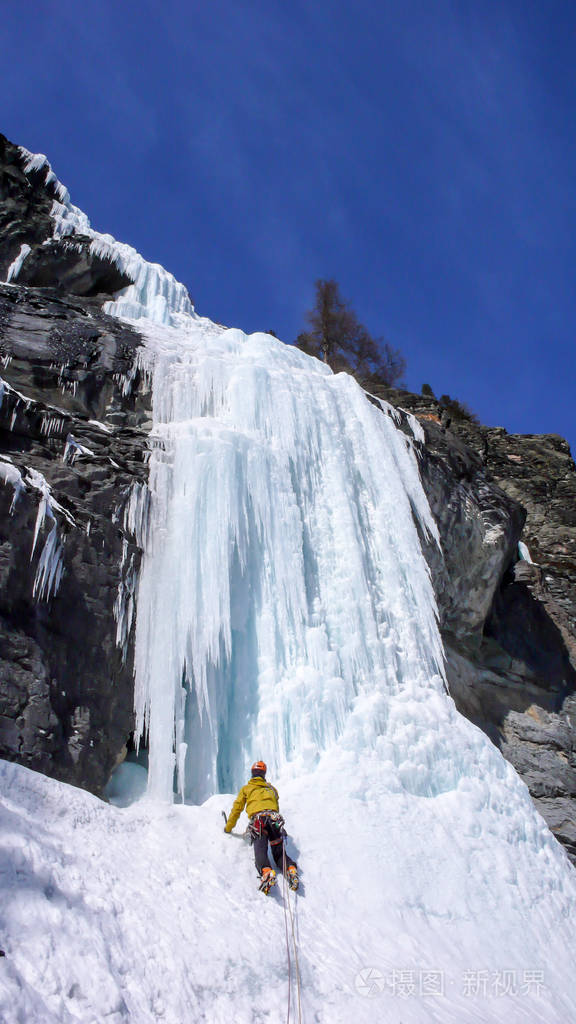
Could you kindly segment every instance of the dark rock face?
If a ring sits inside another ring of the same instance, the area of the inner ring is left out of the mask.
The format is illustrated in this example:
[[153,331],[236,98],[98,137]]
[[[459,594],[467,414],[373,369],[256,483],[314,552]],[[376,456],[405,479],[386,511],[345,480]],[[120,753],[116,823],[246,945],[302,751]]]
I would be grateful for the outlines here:
[[18,275],[18,284],[31,286],[56,288],[66,295],[95,296],[111,296],[132,283],[130,278],[121,272],[112,262],[90,252],[90,240],[76,235],[73,242],[66,239],[48,242],[28,255]]
[[5,280],[10,266],[20,253],[22,245],[30,248],[17,275],[18,285],[53,288],[66,295],[97,296],[109,297],[132,283],[112,262],[91,251],[91,240],[75,233],[73,237],[52,239],[54,226],[50,213],[54,202],[58,200],[58,192],[48,166],[26,170],[26,157],[0,133],[0,280]]
[[[576,864],[576,590],[576,472],[567,443],[557,436],[513,436],[498,428],[487,428],[466,420],[451,423],[447,429],[434,399],[383,388],[379,396],[417,416],[427,438],[420,452],[422,477],[441,536],[443,557],[429,545],[427,553],[434,580],[447,659],[449,689],[460,711],[486,732],[522,776],[543,816]],[[535,564],[518,559],[518,541],[526,543]]]
[[0,280],[5,280],[8,269],[18,255],[23,244],[33,247],[40,245],[52,235],[53,227],[50,212],[55,197],[54,188],[46,186],[42,172],[33,172],[27,176],[24,171],[24,161],[19,149],[0,134]]
[[56,239],[51,211],[64,196],[47,163],[31,158],[0,135],[0,280],[18,263],[17,285],[0,286],[0,358],[3,365],[0,401],[0,755],[100,793],[122,751],[133,726],[132,615],[140,551],[134,531],[138,525],[125,517],[125,507],[138,490],[146,494],[147,393],[141,389],[135,359],[140,339],[135,332],[101,312],[102,302],[132,282],[115,265],[92,250],[90,239],[77,234]]
[[[133,683],[130,608],[141,551],[125,522],[124,509],[136,486],[144,489],[147,476],[145,457],[149,413],[133,361],[140,341],[135,333],[81,298],[65,300],[55,292],[0,286],[0,350],[5,366],[1,374],[7,384],[0,409],[0,721],[0,755],[100,793],[121,753],[133,726]],[[63,577],[58,588],[39,586],[39,568],[55,521]],[[50,487],[47,514],[40,526],[35,548],[34,535],[46,488]],[[124,637],[114,609],[123,604],[127,618]],[[123,393],[128,380],[131,393]]]

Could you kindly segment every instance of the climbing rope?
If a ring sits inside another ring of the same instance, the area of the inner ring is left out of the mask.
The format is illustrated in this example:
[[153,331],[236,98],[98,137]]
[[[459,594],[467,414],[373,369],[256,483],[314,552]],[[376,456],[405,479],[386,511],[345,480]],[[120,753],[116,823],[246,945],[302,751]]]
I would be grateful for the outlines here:
[[291,998],[291,962],[288,929],[288,914],[287,905],[289,888],[287,884],[285,871],[286,865],[286,857],[283,849],[283,896],[285,927],[285,934],[288,969],[288,992],[287,1015],[286,1022],[290,1024]]
[[288,970],[289,987],[288,996],[288,1009],[287,1024],[289,1024],[291,1000],[291,965],[288,932],[288,922],[287,913],[290,916],[292,943],[294,954],[295,973],[297,988],[297,996],[298,1024],[302,1023],[301,992],[301,985],[298,955],[297,942],[295,930],[294,918],[290,901],[290,888],[287,881],[287,867],[285,847],[285,843],[283,843],[283,887],[284,905]]

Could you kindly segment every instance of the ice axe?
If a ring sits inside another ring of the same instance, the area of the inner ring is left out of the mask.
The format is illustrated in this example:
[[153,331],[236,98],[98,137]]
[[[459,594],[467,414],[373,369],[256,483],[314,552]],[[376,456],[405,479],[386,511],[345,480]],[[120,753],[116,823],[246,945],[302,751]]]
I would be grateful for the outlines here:
[[[247,842],[250,840],[250,835],[247,829],[244,833],[240,834],[232,831],[227,834],[232,836],[236,838],[239,838]],[[226,825],[228,820],[226,813],[222,810],[222,816],[224,819]]]

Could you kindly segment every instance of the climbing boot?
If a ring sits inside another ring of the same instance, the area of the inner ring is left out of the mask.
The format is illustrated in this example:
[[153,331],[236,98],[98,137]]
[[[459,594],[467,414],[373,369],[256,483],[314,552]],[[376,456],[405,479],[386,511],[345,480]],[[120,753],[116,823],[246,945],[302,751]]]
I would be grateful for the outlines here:
[[291,890],[296,891],[299,885],[299,880],[296,866],[290,866],[288,869],[288,883]]
[[264,894],[268,894],[272,888],[276,883],[276,872],[269,867],[263,867],[261,875],[261,880],[259,888]]

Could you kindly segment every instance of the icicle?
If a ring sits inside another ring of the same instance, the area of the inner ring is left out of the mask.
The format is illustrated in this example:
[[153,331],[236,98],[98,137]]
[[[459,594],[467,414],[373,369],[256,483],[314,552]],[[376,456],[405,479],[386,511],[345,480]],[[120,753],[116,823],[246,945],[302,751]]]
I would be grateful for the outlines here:
[[[25,490],[25,485],[20,472],[16,467],[12,465],[10,461],[0,461],[0,480],[5,484],[9,484],[14,488],[14,493],[10,509],[10,515],[14,510],[21,493]],[[1,456],[2,460],[7,460],[7,456]]]
[[36,470],[27,468],[25,482],[40,494],[30,560],[32,561],[38,540],[47,518],[51,523],[39,559],[33,587],[33,595],[39,600],[47,600],[57,593],[63,572],[63,554],[62,545],[59,535],[56,513],[60,514],[72,527],[76,525],[74,518],[60,505],[52,495],[50,486],[42,474]]
[[63,574],[63,554],[62,545],[59,535],[56,513],[62,515],[71,526],[75,526],[75,520],[52,496],[50,487],[42,474],[35,470],[28,468],[24,478],[18,469],[8,461],[0,461],[0,481],[11,484],[14,489],[14,494],[10,509],[10,515],[14,512],[15,506],[22,492],[31,488],[39,493],[39,498],[30,561],[33,560],[39,538],[47,518],[50,523],[48,533],[40,554],[33,584],[33,596],[39,600],[47,600],[57,592]]
[[15,396],[15,401],[17,405],[20,401],[22,403],[25,409],[28,409],[33,402],[33,400],[23,395],[9,384],[8,382],[1,378],[0,379],[0,405],[8,394]]
[[124,539],[120,572],[121,576],[114,605],[114,614],[116,622],[116,643],[122,652],[122,660],[126,661],[129,637],[133,620],[135,601],[136,575],[134,567],[134,558],[132,554],[128,559],[128,543]]
[[422,425],[415,415],[409,412],[405,412],[408,424],[415,440],[421,443],[425,443],[425,433]]
[[11,264],[8,269],[6,278],[6,282],[9,283],[16,279],[18,276],[25,260],[31,251],[31,247],[25,243],[22,244],[18,255]]
[[142,546],[148,520],[150,495],[147,485],[142,482],[136,481],[130,485],[127,497],[118,510],[122,517],[122,522],[124,530],[131,535],[138,546]]
[[185,686],[181,686],[180,693],[180,707],[176,722],[176,733],[175,742],[177,754],[176,762],[177,774],[177,789],[181,797],[182,803],[185,803],[186,797],[186,777],[185,770],[188,745],[184,739],[186,732],[186,713],[187,691]]
[[23,147],[18,147],[20,152],[25,158],[24,172],[28,174],[32,171],[37,171],[45,170],[44,184],[48,185],[52,185],[59,200],[64,203],[69,201],[69,195],[67,190],[58,180],[55,175],[47,158],[44,154],[33,154]]
[[529,563],[533,564],[533,562],[528,546],[522,541],[518,541],[518,558]]
[[53,520],[39,560],[33,587],[33,596],[40,600],[48,600],[53,594],[57,593],[63,572],[63,554],[58,532],[56,520]]
[[63,462],[70,465],[73,465],[78,457],[85,456],[94,457],[94,453],[92,450],[76,441],[73,435],[69,434],[67,437],[63,458]]
[[[116,623],[116,643],[122,651],[123,660],[126,659],[130,634],[134,616],[137,579],[133,553],[129,555],[128,541],[124,538],[120,570],[120,580],[114,606],[114,612]],[[124,530],[131,535],[136,545],[142,548],[147,527],[149,506],[149,492],[146,485],[136,481],[130,488],[128,497],[122,511]],[[114,514],[118,520],[118,513]]]

